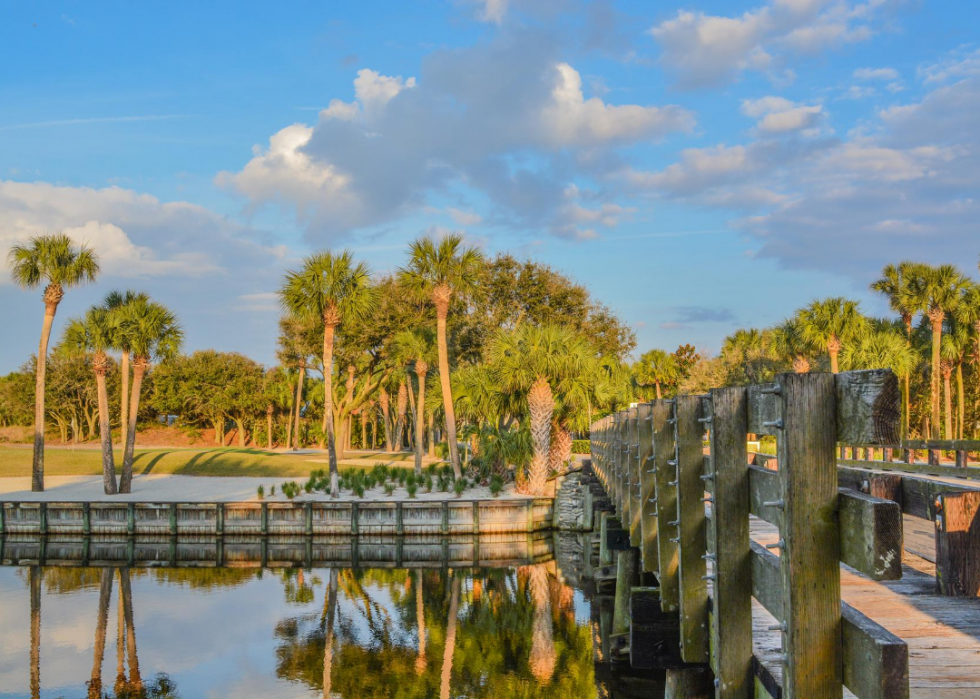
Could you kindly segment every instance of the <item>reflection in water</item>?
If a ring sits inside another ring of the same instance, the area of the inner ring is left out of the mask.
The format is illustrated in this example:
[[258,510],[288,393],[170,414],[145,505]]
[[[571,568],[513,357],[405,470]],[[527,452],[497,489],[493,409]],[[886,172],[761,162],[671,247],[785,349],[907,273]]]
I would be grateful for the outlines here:
[[[15,620],[9,645],[0,638],[0,697],[151,698],[214,696],[304,696],[330,698],[383,697],[414,699],[478,697],[527,699],[572,697],[584,699],[613,696],[597,678],[588,603],[553,561],[509,568],[256,568],[0,567],[0,616]],[[103,683],[106,648],[115,632],[115,682]],[[44,642],[45,686],[41,687],[41,643]],[[116,624],[109,623],[116,593]],[[23,673],[29,644],[30,674]],[[46,608],[42,638],[41,605]],[[155,679],[143,681],[140,668]],[[137,651],[137,623],[140,627],[140,645]]]

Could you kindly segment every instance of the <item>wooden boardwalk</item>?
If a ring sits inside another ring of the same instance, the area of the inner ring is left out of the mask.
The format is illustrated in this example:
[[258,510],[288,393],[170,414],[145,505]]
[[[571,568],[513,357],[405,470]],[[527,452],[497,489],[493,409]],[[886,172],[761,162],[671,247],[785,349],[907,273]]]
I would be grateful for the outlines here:
[[[906,552],[903,557],[902,580],[875,582],[843,565],[841,572],[841,596],[843,600],[906,642],[909,649],[909,687],[911,699],[975,699],[980,696],[980,599],[941,596],[937,588],[934,562],[909,551],[918,551],[935,559],[933,525],[923,519],[905,516]],[[780,634],[768,629],[776,621],[757,601],[753,601],[753,642],[755,654],[778,682],[782,672]],[[779,535],[775,526],[753,517],[750,521],[750,536],[761,545],[777,542]],[[845,688],[843,697],[855,697]]]

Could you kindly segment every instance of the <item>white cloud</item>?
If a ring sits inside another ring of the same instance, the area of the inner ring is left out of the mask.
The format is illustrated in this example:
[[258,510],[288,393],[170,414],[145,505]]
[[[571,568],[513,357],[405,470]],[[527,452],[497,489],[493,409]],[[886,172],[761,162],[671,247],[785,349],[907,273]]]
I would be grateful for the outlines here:
[[822,105],[802,105],[780,97],[770,96],[753,100],[749,99],[743,100],[741,110],[745,115],[755,118],[762,118],[757,122],[756,129],[762,135],[776,135],[804,131],[809,135],[817,135],[817,128],[825,116]]
[[971,50],[967,47],[963,47],[950,52],[939,61],[935,63],[922,66],[917,71],[920,78],[926,83],[932,83],[945,82],[949,80],[980,75],[980,48]]
[[[183,202],[164,203],[151,196],[116,187],[101,189],[58,186],[46,183],[28,183],[0,180],[0,249],[5,249],[34,235],[62,231],[79,242],[91,246],[98,255],[103,274],[120,277],[199,276],[223,271],[222,256],[213,250],[224,242],[232,246],[235,226],[204,208]],[[251,248],[251,244],[242,241],[237,247]],[[10,277],[4,273],[1,277],[5,283]],[[5,254],[0,266],[6,267]]]
[[685,10],[653,27],[650,32],[662,49],[661,62],[676,74],[681,88],[707,87],[729,83],[746,71],[766,72],[775,81],[783,81],[793,73],[784,68],[787,58],[795,54],[812,54],[847,43],[867,40],[873,33],[869,23],[882,0],[875,0],[857,5],[848,0],[770,0],[769,3],[735,16],[719,16]]
[[498,25],[502,23],[507,11],[509,3],[508,0],[477,0],[477,4],[482,5],[479,14],[480,18],[484,21],[494,23]]
[[457,209],[458,208],[448,207],[447,211],[458,225],[463,226],[474,226],[482,223],[483,219],[480,215],[474,212]]
[[384,76],[375,71],[368,69],[358,71],[357,77],[354,81],[355,97],[369,117],[383,109],[388,103],[392,99],[405,89],[412,89],[415,85],[415,78],[411,77],[404,81],[401,76]]
[[884,82],[894,81],[899,79],[899,74],[897,70],[893,68],[861,68],[855,70],[853,74],[854,78],[861,81],[886,81]]

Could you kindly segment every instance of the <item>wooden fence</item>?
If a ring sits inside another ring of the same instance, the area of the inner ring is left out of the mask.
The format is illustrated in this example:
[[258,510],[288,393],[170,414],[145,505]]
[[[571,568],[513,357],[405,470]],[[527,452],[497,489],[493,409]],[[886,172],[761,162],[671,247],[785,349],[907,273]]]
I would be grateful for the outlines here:
[[[840,563],[844,563],[876,581],[901,577],[902,513],[897,503],[838,485],[837,444],[889,445],[897,443],[899,385],[891,371],[869,371],[837,374],[784,374],[771,385],[713,390],[706,396],[685,396],[643,404],[600,420],[591,427],[592,466],[611,498],[629,546],[637,547],[643,572],[654,576],[661,614],[675,615],[680,634],[680,655],[683,663],[710,664],[715,676],[715,696],[720,699],[774,696],[778,691],[768,688],[753,653],[753,598],[773,616],[782,642],[782,696],[788,699],[839,699],[845,686],[860,699],[903,699],[908,697],[908,648],[902,640],[840,600]],[[747,437],[751,433],[776,436],[778,467],[773,470],[748,464]],[[780,541],[766,549],[750,539],[750,514],[777,526]],[[603,517],[604,528],[616,527]]]

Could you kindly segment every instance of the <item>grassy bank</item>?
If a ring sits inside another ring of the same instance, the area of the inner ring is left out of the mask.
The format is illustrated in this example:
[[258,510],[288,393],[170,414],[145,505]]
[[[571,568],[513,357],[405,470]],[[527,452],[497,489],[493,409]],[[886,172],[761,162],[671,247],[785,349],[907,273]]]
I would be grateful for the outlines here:
[[[327,468],[327,454],[299,454],[277,453],[256,449],[226,447],[205,449],[187,448],[167,448],[137,449],[134,461],[134,474],[175,474],[191,476],[307,477],[312,470]],[[82,449],[52,448],[45,451],[45,475],[98,475],[102,474],[101,453],[95,449]],[[30,476],[32,452],[30,448],[0,446],[0,477]],[[375,463],[411,465],[412,455],[375,452],[341,460],[342,466],[371,468]],[[122,459],[122,451],[116,451],[115,456],[118,473]]]

